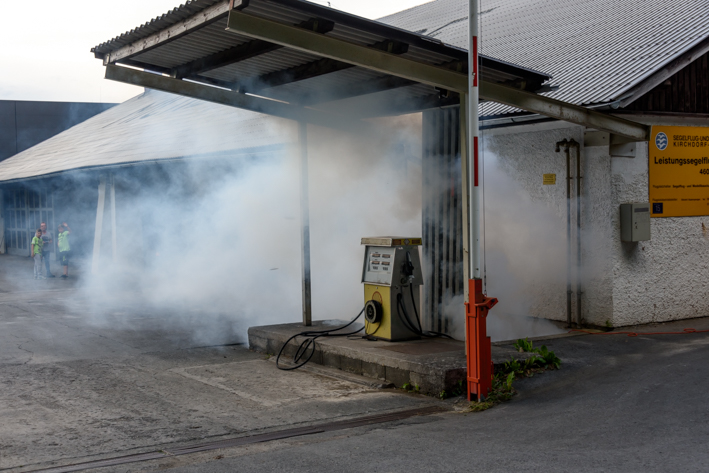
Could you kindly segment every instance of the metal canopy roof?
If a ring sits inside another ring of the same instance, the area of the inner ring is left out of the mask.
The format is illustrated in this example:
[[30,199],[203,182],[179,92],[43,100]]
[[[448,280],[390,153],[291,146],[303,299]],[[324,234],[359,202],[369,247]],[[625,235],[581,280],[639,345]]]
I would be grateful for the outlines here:
[[[352,15],[302,0],[198,0],[179,7],[169,14],[92,49],[106,66],[106,78],[318,125],[346,129],[364,125],[360,118],[408,113],[460,103],[461,95],[468,93],[467,52],[437,39]],[[646,140],[649,134],[647,126],[539,95],[550,76],[484,56],[478,66],[480,95],[483,99],[617,134],[632,140]]]
[[[357,116],[383,115],[410,112],[458,103],[460,98],[457,92],[334,59],[323,55],[259,39],[228,29],[230,16],[244,15],[296,27],[326,37],[365,47],[456,73],[464,78],[467,73],[467,51],[432,38],[301,0],[193,0],[150,22],[93,48],[92,52],[106,64],[122,64],[168,75],[173,78],[205,84],[243,93],[331,111],[340,109],[348,102],[348,113]],[[488,81],[532,92],[539,91],[550,76],[483,55],[480,61],[481,75]],[[369,101],[360,98],[374,93]]]

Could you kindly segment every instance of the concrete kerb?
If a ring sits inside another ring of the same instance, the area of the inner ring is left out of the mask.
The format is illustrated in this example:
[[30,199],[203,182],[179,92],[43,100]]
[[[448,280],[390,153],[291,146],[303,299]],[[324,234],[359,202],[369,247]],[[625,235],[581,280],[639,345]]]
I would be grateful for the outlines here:
[[[316,350],[310,362],[390,383],[400,388],[406,383],[419,386],[420,392],[435,395],[444,390],[449,392],[455,389],[466,377],[466,359],[464,342],[444,339],[429,339],[395,343],[338,337],[326,338],[317,339]],[[297,333],[307,330],[319,330],[337,327],[319,322],[314,322],[312,327],[305,327],[300,323],[253,327],[248,329],[249,345],[252,350],[273,355],[277,355],[286,340]],[[519,353],[510,346],[497,346],[493,347],[493,362],[498,370],[510,358],[524,359],[534,354]],[[284,350],[284,355],[291,358],[304,338],[299,338],[291,342]],[[405,347],[410,353],[392,351],[394,347],[398,348]],[[436,345],[436,350],[427,352],[427,347],[432,347],[432,343]],[[450,350],[446,350],[445,345],[450,345]]]

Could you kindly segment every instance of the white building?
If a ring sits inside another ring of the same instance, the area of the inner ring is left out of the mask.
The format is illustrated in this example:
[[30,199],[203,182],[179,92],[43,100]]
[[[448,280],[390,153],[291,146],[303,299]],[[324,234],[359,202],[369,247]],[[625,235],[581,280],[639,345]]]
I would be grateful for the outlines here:
[[[578,321],[577,296],[580,292],[582,322],[599,326],[619,326],[709,316],[709,216],[651,218],[651,240],[634,243],[621,242],[620,204],[649,202],[648,142],[612,146],[613,136],[490,102],[483,106],[482,141],[488,162],[496,157],[498,171],[487,184],[486,199],[488,230],[488,292],[502,301],[495,310],[563,321],[567,316],[566,166],[564,152],[555,152],[556,142],[571,138],[580,144],[581,168],[580,222],[576,218],[576,179],[572,181],[571,214],[571,320]],[[483,0],[481,11],[481,53],[553,75],[550,85],[559,89],[545,95],[650,125],[709,126],[709,4],[701,0],[658,2],[598,0]],[[438,0],[389,16],[381,20],[465,48],[467,40],[467,3],[463,0]],[[451,234],[446,218],[432,206],[423,211],[431,216],[433,231]],[[457,112],[424,111],[424,122],[457,118]],[[439,295],[452,286],[460,293],[462,281],[441,277]],[[556,185],[543,185],[543,174],[557,174]],[[439,153],[428,153],[431,168],[440,165]],[[577,269],[578,222],[580,226],[581,267]],[[431,295],[429,309],[441,302]],[[456,273],[456,265],[439,271]],[[571,176],[578,176],[572,157]],[[538,222],[523,215],[530,210]],[[515,303],[505,308],[506,297]],[[508,187],[502,189],[495,187],[500,181]],[[447,132],[458,130],[454,123]]]

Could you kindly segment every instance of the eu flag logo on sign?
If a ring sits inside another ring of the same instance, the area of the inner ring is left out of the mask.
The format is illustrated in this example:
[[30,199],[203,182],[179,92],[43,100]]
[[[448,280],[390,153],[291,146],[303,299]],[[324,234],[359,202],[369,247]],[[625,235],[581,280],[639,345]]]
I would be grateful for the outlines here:
[[652,210],[653,214],[662,214],[663,212],[663,203],[653,203],[652,206]]

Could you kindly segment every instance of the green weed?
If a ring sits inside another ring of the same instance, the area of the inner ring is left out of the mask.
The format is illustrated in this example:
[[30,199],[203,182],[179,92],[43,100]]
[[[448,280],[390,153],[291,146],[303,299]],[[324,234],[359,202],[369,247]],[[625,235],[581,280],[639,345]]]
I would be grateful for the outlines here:
[[512,398],[516,392],[512,384],[518,376],[530,377],[537,373],[542,372],[548,369],[559,369],[561,365],[561,360],[543,344],[540,348],[534,348],[532,342],[525,338],[517,341],[514,346],[521,352],[530,352],[536,354],[522,361],[513,358],[503,364],[503,369],[493,377],[492,389],[487,398],[481,402],[470,402],[470,412],[476,412],[483,411]]
[[540,349],[537,350],[538,355],[536,358],[537,362],[545,368],[550,368],[559,369],[561,365],[561,360],[557,357],[553,351],[549,351],[546,346],[543,345]]
[[504,371],[506,372],[519,373],[523,372],[523,370],[522,363],[518,360],[513,358],[509,360],[510,361],[504,363]]
[[483,401],[474,401],[470,403],[470,412],[478,412],[486,410],[502,402],[509,401],[516,392],[513,386],[513,382],[515,378],[515,372],[511,372],[506,374],[502,373],[494,375],[492,389],[487,398]]
[[533,352],[534,350],[533,346],[533,342],[531,341],[527,338],[523,339],[519,339],[515,342],[514,347],[520,352]]

